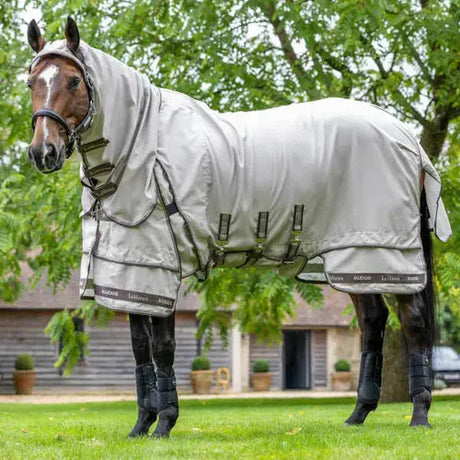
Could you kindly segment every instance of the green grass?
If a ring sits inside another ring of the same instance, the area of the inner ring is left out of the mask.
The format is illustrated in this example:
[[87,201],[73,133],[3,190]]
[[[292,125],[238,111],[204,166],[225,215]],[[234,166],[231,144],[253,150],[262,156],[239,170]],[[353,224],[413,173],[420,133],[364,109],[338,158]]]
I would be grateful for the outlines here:
[[158,441],[148,438],[132,440],[126,437],[133,424],[135,416],[135,403],[103,403],[48,405],[0,404],[0,459],[89,459],[98,458],[121,459],[180,458],[216,459],[271,458],[275,459],[324,458],[342,459],[347,458],[371,460],[377,458],[402,459],[460,458],[460,398],[447,397],[434,400],[430,415],[433,429],[408,427],[411,406],[407,403],[381,405],[377,412],[371,414],[363,427],[344,427],[343,422],[354,406],[351,399],[317,400],[215,400],[185,401],[181,403],[181,415],[170,439]]

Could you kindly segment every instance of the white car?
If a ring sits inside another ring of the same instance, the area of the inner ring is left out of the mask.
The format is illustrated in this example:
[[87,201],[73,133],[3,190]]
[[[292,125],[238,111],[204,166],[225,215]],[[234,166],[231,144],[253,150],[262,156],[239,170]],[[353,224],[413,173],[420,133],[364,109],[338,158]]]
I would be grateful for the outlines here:
[[433,356],[432,365],[434,378],[442,380],[448,385],[460,384],[460,357],[452,347],[444,346],[435,346],[433,349]]

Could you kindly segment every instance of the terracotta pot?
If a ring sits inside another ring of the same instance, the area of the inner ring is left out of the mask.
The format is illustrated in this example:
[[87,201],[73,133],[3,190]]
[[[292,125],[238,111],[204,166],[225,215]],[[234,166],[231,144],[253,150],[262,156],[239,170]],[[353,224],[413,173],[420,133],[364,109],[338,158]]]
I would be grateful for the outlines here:
[[351,390],[352,380],[352,373],[351,371],[345,372],[341,371],[343,372],[336,372],[332,374],[332,378],[333,386],[334,391],[349,391]]
[[270,389],[271,382],[272,378],[272,373],[266,372],[261,372],[257,373],[252,373],[251,378],[252,387],[254,391],[269,391]]
[[196,394],[209,394],[211,391],[212,382],[214,373],[214,371],[210,370],[200,370],[198,371],[194,371],[190,372],[190,377],[192,385],[193,391]]
[[13,377],[16,394],[23,395],[32,394],[34,388],[36,376],[36,370],[13,370]]

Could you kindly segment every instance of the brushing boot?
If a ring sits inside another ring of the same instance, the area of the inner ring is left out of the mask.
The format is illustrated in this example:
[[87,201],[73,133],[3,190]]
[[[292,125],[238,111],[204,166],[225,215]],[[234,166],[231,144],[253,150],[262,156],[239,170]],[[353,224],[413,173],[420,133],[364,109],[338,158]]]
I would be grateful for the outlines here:
[[158,409],[157,382],[155,371],[152,363],[136,366],[136,380],[137,394],[138,418],[135,426],[129,435],[129,437],[135,437],[147,435],[151,425],[156,421]]
[[410,426],[424,426],[431,427],[428,421],[428,413],[431,403],[431,379],[430,362],[428,353],[424,352],[425,353],[410,353],[409,358],[409,388],[411,400],[413,404],[413,412]]
[[360,373],[358,389],[358,397],[355,409],[348,419],[345,421],[345,425],[356,425],[363,424],[368,414],[377,408],[378,403],[380,396],[382,368],[382,354],[375,352],[363,352],[361,355]]
[[156,438],[167,438],[175,424],[179,415],[178,397],[176,387],[176,380],[174,374],[170,377],[165,373],[157,370],[158,400],[158,412],[159,420],[153,435]]

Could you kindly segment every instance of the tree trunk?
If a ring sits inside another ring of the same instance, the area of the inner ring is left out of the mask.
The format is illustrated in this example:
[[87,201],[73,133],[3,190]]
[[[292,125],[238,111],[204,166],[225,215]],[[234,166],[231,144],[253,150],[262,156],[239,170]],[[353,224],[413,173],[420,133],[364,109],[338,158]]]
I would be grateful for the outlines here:
[[401,329],[392,329],[388,325],[385,334],[383,350],[383,370],[382,387],[381,402],[406,402],[410,400],[409,395],[405,347]]
[[435,119],[433,123],[428,127],[424,127],[421,137],[421,144],[430,158],[432,160],[436,159],[440,154],[444,145],[448,130],[449,119],[445,117]]

